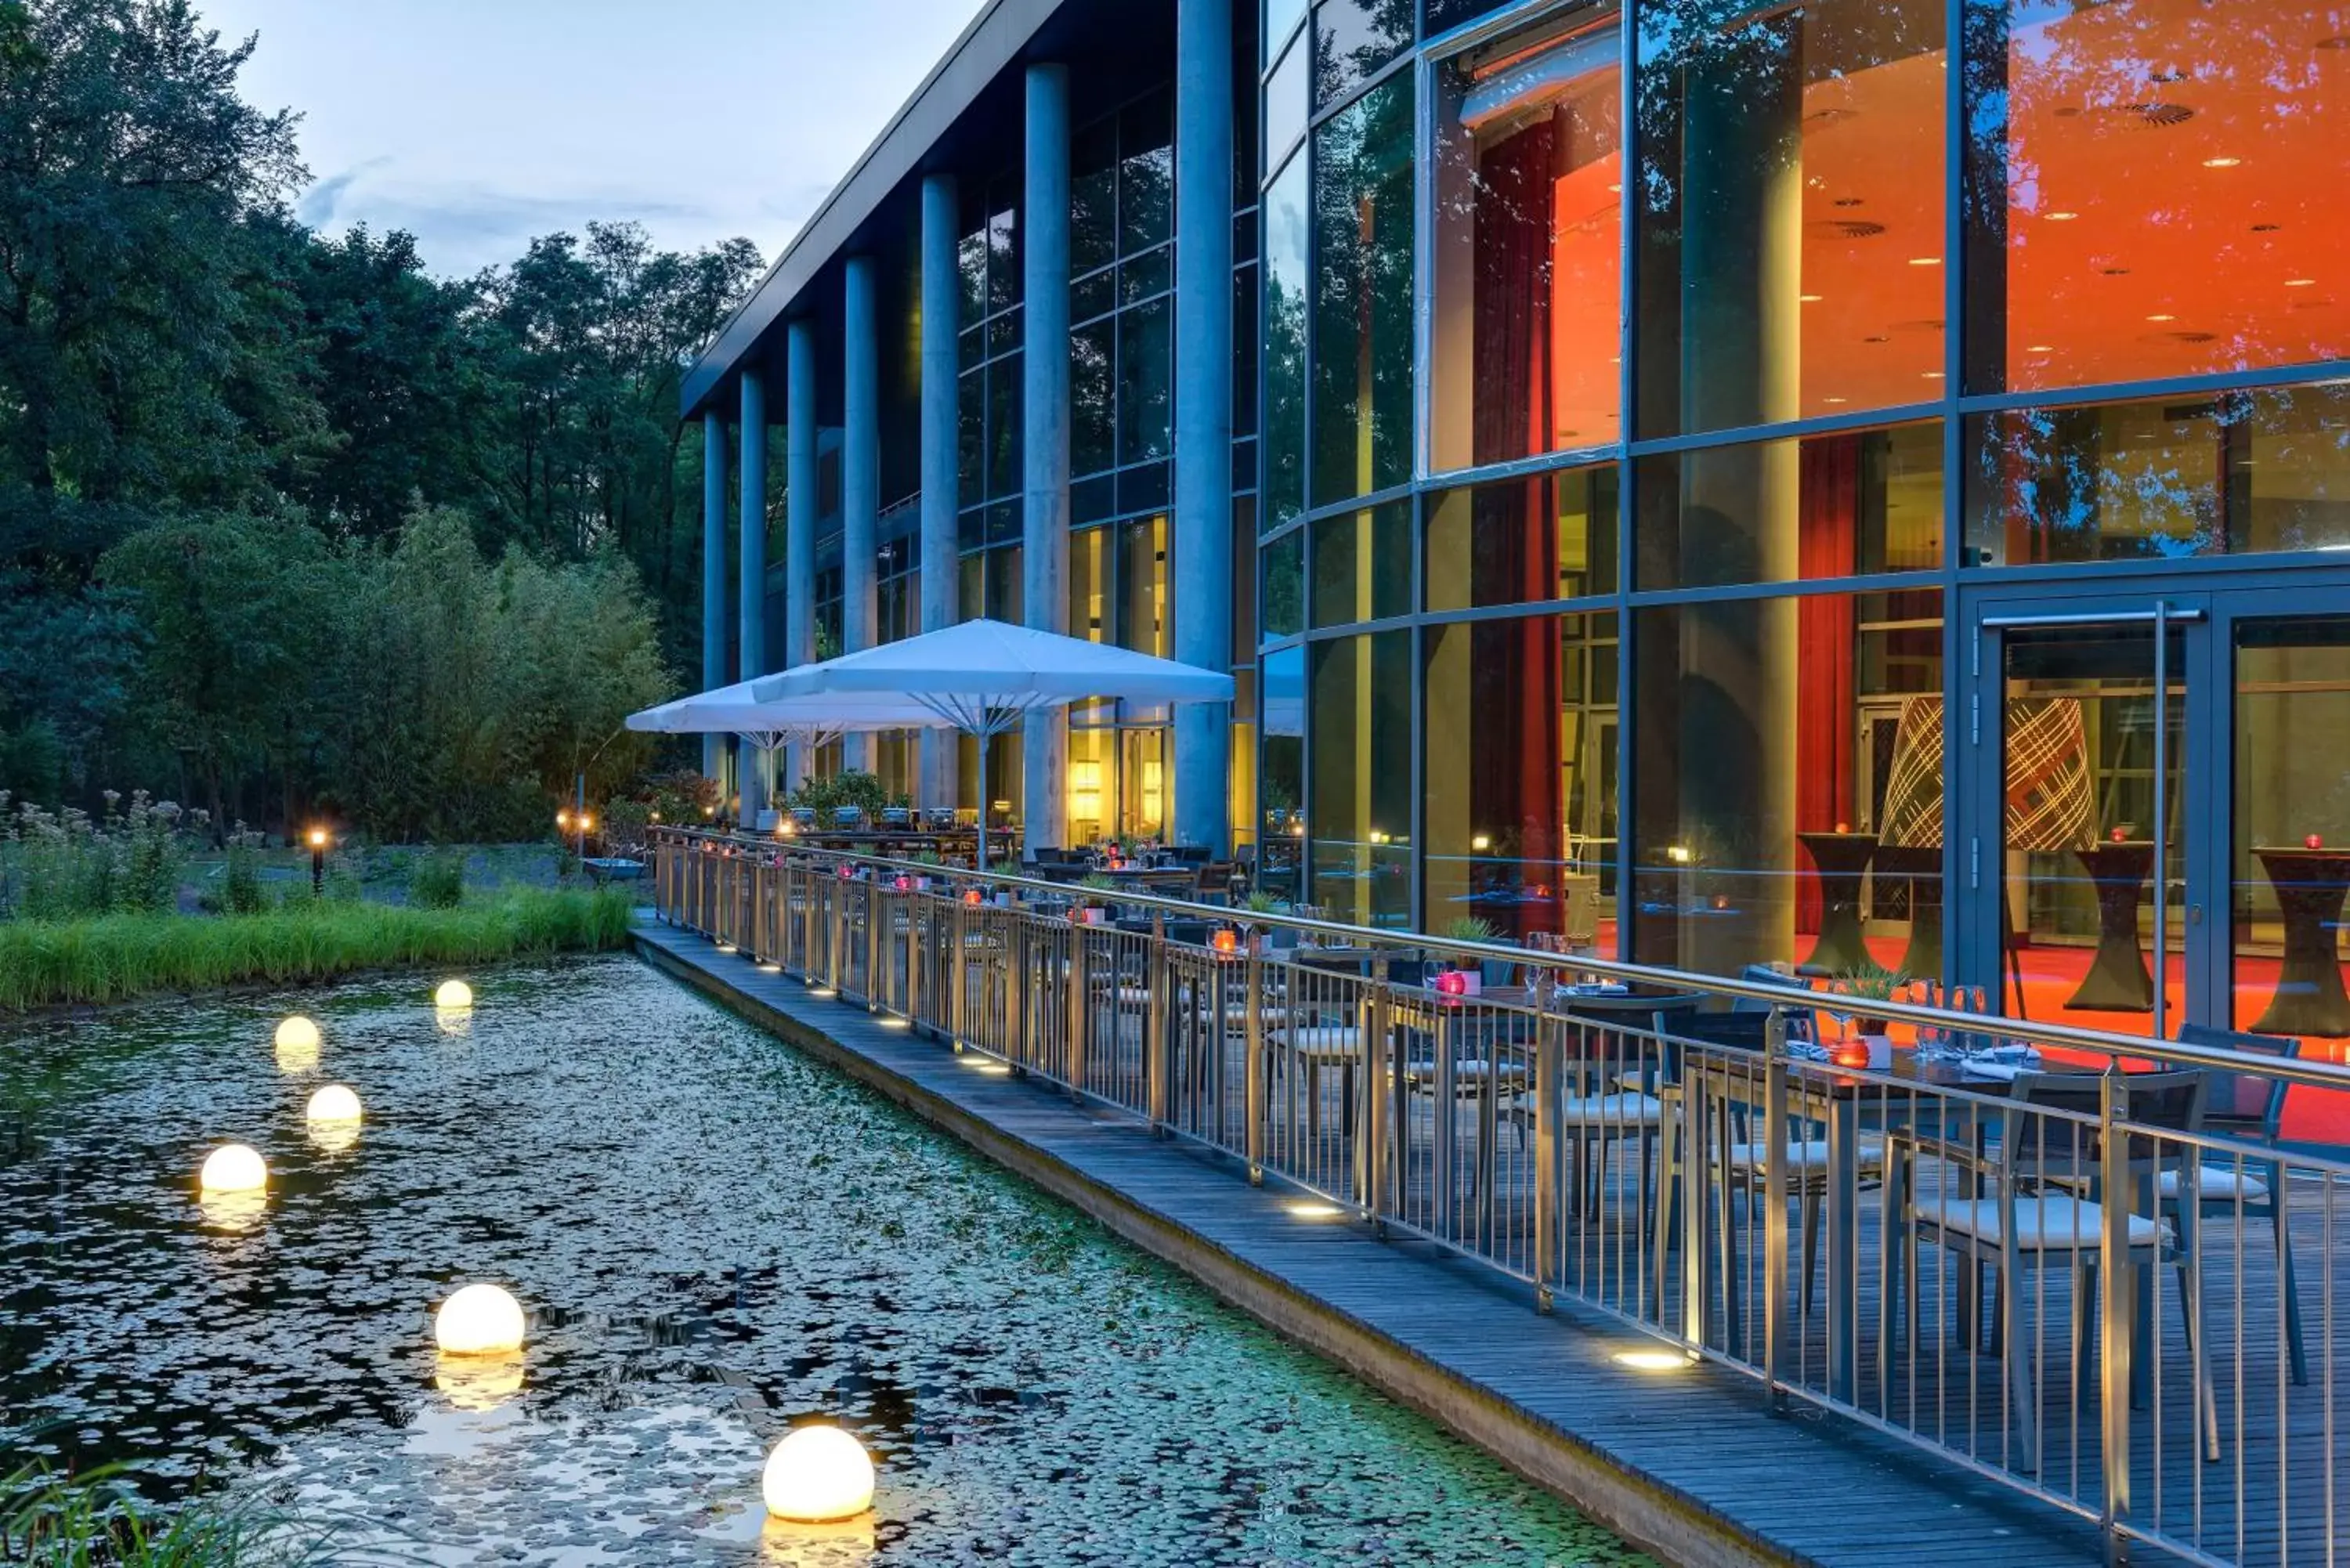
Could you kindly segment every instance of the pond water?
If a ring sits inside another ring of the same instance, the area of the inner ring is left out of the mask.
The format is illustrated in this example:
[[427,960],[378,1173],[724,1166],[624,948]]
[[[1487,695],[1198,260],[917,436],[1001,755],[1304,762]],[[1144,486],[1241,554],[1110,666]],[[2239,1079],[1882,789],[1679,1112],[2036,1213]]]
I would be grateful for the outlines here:
[[[1430,1424],[1272,1336],[1087,1220],[629,958],[480,974],[471,1023],[442,1027],[422,977],[303,993],[157,1005],[0,1033],[0,1102],[29,1106],[30,1150],[15,1159],[0,1129],[0,1470],[36,1456],[58,1466],[128,1460],[159,1500],[218,1484],[436,1563],[1611,1563],[1636,1560],[1609,1536]],[[880,1473],[873,1515],[843,1530],[767,1528],[757,1483],[764,1452],[797,1420],[835,1419],[869,1445]],[[430,1305],[471,1280],[503,1282],[532,1312],[533,1337],[517,1376],[456,1376],[435,1366]],[[255,1144],[273,1167],[266,1209],[256,1220],[203,1209],[192,1178],[208,1147],[233,1137]],[[369,1118],[348,1148],[314,1145],[302,1119],[308,1094],[330,1080],[357,1089]],[[327,1039],[317,1066],[275,1060],[272,1026],[295,1009],[319,1019]]]

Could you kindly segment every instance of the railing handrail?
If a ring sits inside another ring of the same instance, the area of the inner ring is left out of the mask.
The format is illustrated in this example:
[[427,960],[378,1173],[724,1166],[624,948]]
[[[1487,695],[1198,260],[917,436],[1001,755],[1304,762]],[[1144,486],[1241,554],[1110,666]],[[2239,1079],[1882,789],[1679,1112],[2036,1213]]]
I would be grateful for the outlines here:
[[1982,1012],[1970,1012],[1903,1002],[1862,1001],[1828,992],[1796,992],[1788,987],[1587,956],[1545,952],[1517,947],[1202,903],[1137,890],[1095,888],[999,872],[954,867],[799,843],[789,837],[687,827],[663,827],[653,831],[747,848],[867,867],[897,874],[945,877],[962,884],[1035,892],[1058,898],[1080,896],[1244,929],[1287,929],[1318,937],[1339,936],[1361,945],[1394,947],[1549,971],[1565,970],[1650,987],[1749,1001],[1804,1011],[1864,1012],[1871,1018],[1958,1034],[1991,1033],[2064,1050],[2278,1079],[2298,1085],[2350,1092],[2350,1065],[2292,1057],[2272,1056]]

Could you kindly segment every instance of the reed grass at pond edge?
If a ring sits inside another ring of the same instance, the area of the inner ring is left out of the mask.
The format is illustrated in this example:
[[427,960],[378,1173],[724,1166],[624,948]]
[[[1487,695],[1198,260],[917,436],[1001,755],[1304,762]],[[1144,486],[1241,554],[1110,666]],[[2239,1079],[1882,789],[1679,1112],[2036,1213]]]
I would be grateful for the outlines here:
[[623,946],[632,916],[633,895],[624,890],[516,890],[451,909],[327,901],[250,915],[216,918],[134,914],[62,921],[0,921],[0,1012],[68,1003],[107,1003],[157,993],[185,992],[250,982],[300,983],[380,969],[480,963],[569,951],[609,950]]

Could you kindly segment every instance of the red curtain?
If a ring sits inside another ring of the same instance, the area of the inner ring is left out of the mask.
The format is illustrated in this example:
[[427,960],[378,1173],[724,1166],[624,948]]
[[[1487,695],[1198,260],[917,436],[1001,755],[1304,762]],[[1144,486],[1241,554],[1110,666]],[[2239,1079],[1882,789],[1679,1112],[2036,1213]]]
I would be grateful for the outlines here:
[[[1846,594],[1799,600],[1798,622],[1796,827],[1799,832],[1829,832],[1852,823],[1856,743],[1854,600]],[[1846,576],[1856,569],[1861,471],[1861,437],[1834,436],[1803,441],[1800,455],[1799,572],[1807,580]],[[1795,920],[1798,931],[1817,932],[1823,909],[1816,875],[1804,857],[1797,886]]]
[[[1555,164],[1560,141],[1548,117],[1481,153],[1476,200],[1472,461],[1481,463],[1510,460],[1547,449],[1551,421]],[[1469,766],[1474,830],[1511,846],[1523,885],[1557,892],[1562,795],[1560,649],[1556,619],[1544,616],[1478,627],[1472,643],[1477,715]],[[1556,509],[1548,479],[1481,486],[1472,502],[1471,570],[1476,603],[1537,602],[1556,597]],[[1514,908],[1493,903],[1481,910],[1514,935],[1557,921],[1557,907],[1529,901]]]

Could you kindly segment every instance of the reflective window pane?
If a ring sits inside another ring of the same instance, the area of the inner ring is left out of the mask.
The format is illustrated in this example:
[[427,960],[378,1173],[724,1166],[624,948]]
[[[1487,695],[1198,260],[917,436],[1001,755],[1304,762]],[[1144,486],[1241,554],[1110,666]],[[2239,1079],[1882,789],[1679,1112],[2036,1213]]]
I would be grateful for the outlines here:
[[2338,197],[2350,171],[2350,59],[2342,42],[2350,18],[2334,0],[2272,0],[2218,5],[2160,0],[1973,0],[1968,16],[1968,377],[1974,389],[2015,390],[2210,373],[2332,358],[2350,350],[2350,280],[2342,275]]
[[1171,454],[1172,342],[1172,300],[1165,297],[1123,312],[1117,317],[1118,383],[1117,452],[1121,465],[1166,458]]
[[1631,955],[1639,961],[1733,976],[1751,964],[1791,965],[1832,977],[1877,967],[1920,978],[1942,975],[1943,724],[1940,595],[1920,591],[1699,603],[1637,611],[1633,670],[1635,778]]
[[1316,130],[1314,140],[1315,242],[1312,494],[1316,507],[1392,486],[1409,479],[1412,459],[1413,388],[1413,88],[1408,76],[1379,87]]
[[1265,158],[1275,161],[1286,156],[1304,134],[1309,115],[1308,88],[1311,46],[1302,41],[1282,58],[1264,87]]
[[1414,0],[1324,0],[1315,10],[1315,110],[1336,104],[1411,44],[1414,27]]
[[[2230,859],[2232,879],[2232,1027],[2303,1040],[2304,1056],[2338,1062],[2349,1055],[2350,1017],[2337,926],[2346,882],[2345,846],[2350,846],[2350,798],[2344,791],[2340,737],[2350,735],[2350,618],[2309,616],[2240,622],[2234,637],[2235,795]],[[2312,735],[2333,738],[2331,745],[2311,745]]]
[[1304,749],[1305,743],[1305,649],[1292,648],[1266,657],[1262,663],[1263,683],[1259,696],[1261,739],[1258,797],[1262,815],[1257,886],[1283,899],[1303,900],[1303,848],[1305,841]]
[[2316,385],[2095,406],[2011,410],[1968,420],[1967,516],[1970,562],[2016,565],[2338,548],[2350,545],[2350,386]]
[[1618,468],[1609,464],[1448,491],[1430,500],[1424,556],[1426,608],[1447,610],[1612,593],[1616,587]]
[[1306,159],[1300,155],[1277,179],[1264,197],[1263,466],[1263,523],[1269,529],[1297,516],[1305,508],[1307,274]]
[[1616,618],[1611,613],[1461,623],[1430,630],[1425,642],[1425,906],[1430,929],[1440,932],[1459,916],[1482,919],[1503,940],[1523,942],[1536,933],[1562,937],[1569,950],[1612,958],[1617,952],[1615,854],[1618,723]]
[[1513,36],[1447,62],[1440,71],[1433,346],[1436,378],[1431,434],[1434,466],[1448,469],[1611,443],[1620,436],[1621,207],[1621,21],[1611,15],[1596,23],[1578,12],[1575,25]]
[[1070,338],[1071,368],[1071,463],[1073,475],[1085,476],[1113,466],[1117,409],[1113,372],[1116,329],[1112,317],[1073,330]]
[[1298,635],[1305,630],[1304,551],[1305,533],[1302,527],[1264,546],[1261,552],[1261,621],[1264,639],[1272,639]]
[[1311,687],[1308,714],[1311,730],[1312,795],[1309,809],[1308,898],[1335,920],[1370,926],[1405,927],[1410,913],[1412,791],[1411,735],[1412,634],[1406,630],[1318,642],[1308,649]]
[[1307,0],[1264,0],[1263,15],[1263,36],[1268,47],[1268,53],[1278,51],[1290,36],[1292,31],[1305,16]]
[[1944,513],[1941,423],[1931,421],[1891,429],[1703,449],[1639,461],[1635,535],[1640,587],[1653,589],[1832,578],[1864,573],[1939,568]]
[[1161,90],[1125,109],[1118,118],[1119,140],[1118,187],[1119,254],[1128,256],[1163,243],[1172,235],[1173,175],[1171,96]]
[[1411,597],[1410,504],[1407,500],[1311,523],[1313,585],[1311,613],[1313,626],[1322,628],[1380,619],[1409,613]]
[[1638,211],[1639,434],[1653,438],[1929,401],[1940,395],[1944,360],[1945,16],[1943,0],[1818,0],[1795,7],[1717,0],[1644,11],[1637,87],[1640,162]]
[[1163,658],[1171,656],[1171,632],[1167,613],[1168,601],[1167,518],[1162,514],[1120,525],[1120,608],[1118,641],[1127,649]]

